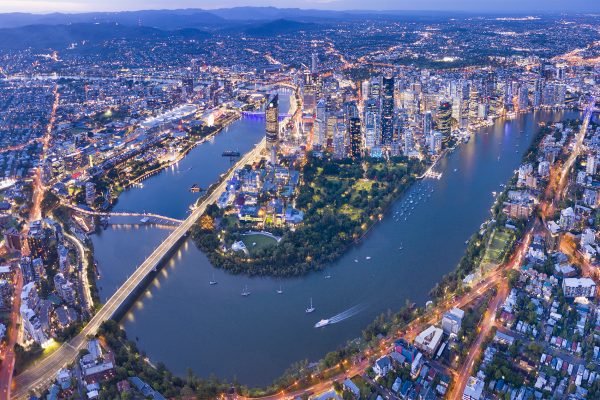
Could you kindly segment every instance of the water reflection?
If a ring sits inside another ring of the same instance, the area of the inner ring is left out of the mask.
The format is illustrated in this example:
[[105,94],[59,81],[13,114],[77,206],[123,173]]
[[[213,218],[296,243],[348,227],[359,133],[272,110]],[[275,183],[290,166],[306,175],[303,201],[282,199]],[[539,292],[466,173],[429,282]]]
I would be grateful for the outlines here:
[[[560,119],[560,115],[540,113],[522,117],[508,123],[500,122],[471,138],[470,142],[440,162],[436,170],[443,172],[441,180],[431,179],[418,182],[389,210],[388,215],[369,232],[364,241],[332,266],[330,280],[320,273],[287,280],[233,276],[212,267],[206,257],[188,240],[168,263],[169,271],[157,275],[141,300],[145,307],[131,311],[122,322],[130,337],[139,336],[139,346],[155,361],[162,361],[177,374],[184,375],[188,367],[204,377],[213,373],[230,379],[236,376],[242,383],[263,385],[277,377],[290,363],[306,358],[314,360],[358,334],[379,313],[400,308],[407,299],[423,304],[427,299],[427,294],[441,276],[454,268],[464,250],[464,243],[488,216],[494,199],[489,195],[511,176],[533,135],[519,133],[536,131],[538,119]],[[152,228],[122,234],[122,230],[107,231],[94,239],[98,259],[104,274],[118,281],[119,274],[133,269],[168,232]],[[207,155],[180,167],[194,167],[188,181],[180,180],[177,187],[165,174],[156,175],[156,182],[145,182],[144,189],[153,208],[142,203],[137,205],[158,213],[175,217],[186,200],[174,195],[162,196],[159,203],[151,194],[165,191],[164,184],[174,193],[186,192],[187,182],[208,180],[202,174],[221,173],[205,166]],[[363,302],[365,309],[334,325],[319,329],[313,328],[316,322]],[[240,121],[229,130],[234,135],[242,127],[247,134],[259,136],[252,128],[260,125],[250,121]],[[110,247],[124,240],[132,244],[118,260],[112,257]],[[128,210],[138,198],[137,194],[118,204]],[[169,327],[169,346],[164,346],[165,336],[158,327]],[[304,312],[311,298],[316,309],[311,315]],[[252,293],[247,298],[240,295],[246,285]],[[226,148],[217,136],[214,145]],[[276,293],[283,283],[283,294]],[[214,278],[218,285],[208,285]]]

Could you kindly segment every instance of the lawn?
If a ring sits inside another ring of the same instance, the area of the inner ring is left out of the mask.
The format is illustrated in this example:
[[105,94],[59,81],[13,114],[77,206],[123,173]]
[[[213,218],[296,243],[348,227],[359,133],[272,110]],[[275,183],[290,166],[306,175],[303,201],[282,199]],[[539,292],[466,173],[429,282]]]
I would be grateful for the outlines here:
[[501,228],[494,229],[494,231],[486,249],[482,264],[484,267],[489,264],[493,264],[497,265],[503,262],[507,251],[514,239],[514,232]]
[[257,233],[249,234],[242,235],[241,239],[244,243],[246,247],[251,254],[258,251],[268,247],[276,245],[278,243],[277,240],[272,237],[263,234]]

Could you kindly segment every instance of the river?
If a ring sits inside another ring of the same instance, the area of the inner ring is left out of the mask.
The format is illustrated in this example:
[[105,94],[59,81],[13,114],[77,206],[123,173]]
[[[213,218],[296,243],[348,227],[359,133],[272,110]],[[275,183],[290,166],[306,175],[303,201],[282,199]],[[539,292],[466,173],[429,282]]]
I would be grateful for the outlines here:
[[[153,362],[163,361],[176,375],[185,376],[188,368],[204,378],[211,374],[250,385],[267,385],[292,363],[304,359],[315,361],[348,340],[359,336],[362,329],[383,311],[400,309],[408,300],[424,305],[430,290],[443,275],[454,269],[465,249],[465,242],[488,216],[494,199],[492,193],[511,177],[538,128],[538,121],[563,120],[564,113],[539,112],[521,116],[513,120],[499,120],[492,126],[476,133],[469,142],[440,161],[435,170],[443,173],[441,179],[426,179],[418,182],[396,201],[387,216],[372,229],[362,242],[328,268],[326,274],[314,273],[304,277],[281,280],[231,275],[213,267],[191,241],[187,241],[159,274],[121,322],[131,340],[135,338]],[[187,192],[192,182],[206,187],[227,169],[229,161],[221,157],[221,152],[229,149],[247,150],[263,136],[264,121],[244,119],[234,123],[211,142],[197,147],[178,166],[144,181],[144,188],[134,188],[122,194],[116,210],[144,210],[179,218],[184,217],[188,206],[198,196]],[[152,227],[126,228],[114,227],[92,236],[101,277],[99,283],[102,300],[109,296],[166,235],[167,231]],[[329,318],[358,304],[357,314],[320,330],[312,326],[322,318]],[[311,297],[317,311],[311,314],[304,313]],[[394,214],[402,210],[411,211],[406,220]],[[247,285],[252,294],[243,298],[239,293]],[[218,285],[207,284],[214,277]],[[574,118],[579,113],[569,112],[569,117]]]

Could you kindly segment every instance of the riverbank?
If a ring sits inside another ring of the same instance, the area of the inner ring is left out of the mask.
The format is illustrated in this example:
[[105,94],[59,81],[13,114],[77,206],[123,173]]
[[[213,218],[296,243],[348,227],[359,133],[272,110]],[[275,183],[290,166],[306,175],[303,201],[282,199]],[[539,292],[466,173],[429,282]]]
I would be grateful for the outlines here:
[[[439,161],[435,171],[443,173],[440,179],[427,178],[414,182],[359,244],[351,247],[323,273],[313,273],[290,279],[279,279],[233,275],[212,266],[206,256],[189,240],[155,279],[121,322],[130,337],[140,336],[138,346],[146,351],[155,364],[162,360],[177,375],[184,376],[189,366],[200,376],[238,377],[241,382],[254,386],[266,386],[293,362],[305,359],[314,360],[356,336],[378,315],[389,309],[398,310],[409,300],[421,305],[430,299],[427,294],[442,276],[455,268],[465,251],[465,242],[488,216],[493,199],[489,195],[511,176],[530,144],[539,122],[562,118],[560,114],[538,113],[507,121],[500,121],[490,130],[481,132]],[[219,155],[222,149],[232,148],[232,142],[243,152],[260,136],[264,121],[243,118],[210,145],[198,147],[174,169],[170,168],[146,182],[143,189],[135,188],[124,193],[117,210],[146,210],[178,218],[184,217],[187,206],[196,198],[188,190],[191,181],[207,186],[231,165]],[[149,226],[134,229],[110,228],[93,237],[98,262],[102,299],[110,295],[167,233]],[[332,316],[359,303],[365,305],[365,309],[351,318],[322,330],[313,329],[315,321]],[[156,325],[171,325],[175,333],[175,352],[163,348],[160,335],[148,334]],[[410,195],[432,194],[420,201],[407,221],[393,218],[395,212],[408,208]],[[257,351],[271,361],[259,370],[253,369],[253,356]],[[304,316],[311,296],[316,309],[313,315]],[[184,311],[187,318],[174,321],[167,316]],[[246,285],[252,294],[248,298],[239,295]],[[227,307],[229,319],[222,319],[221,307]],[[224,358],[237,359],[235,364],[218,362]],[[212,327],[210,333],[194,328],[208,325]],[[247,340],[238,341],[240,328]],[[191,350],[189,344],[202,342]],[[214,278],[218,285],[208,285]],[[276,294],[281,285],[283,294]],[[273,337],[273,328],[280,333]],[[290,340],[297,344],[290,348]]]

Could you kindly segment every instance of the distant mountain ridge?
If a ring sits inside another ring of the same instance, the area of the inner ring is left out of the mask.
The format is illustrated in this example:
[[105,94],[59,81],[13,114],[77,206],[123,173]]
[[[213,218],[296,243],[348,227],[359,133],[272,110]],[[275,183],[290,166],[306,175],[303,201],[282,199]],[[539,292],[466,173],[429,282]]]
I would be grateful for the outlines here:
[[315,29],[318,25],[313,23],[307,23],[283,19],[279,19],[262,24],[253,26],[245,29],[245,33],[252,36],[271,36],[295,32]]
[[[187,28],[212,29],[222,29],[261,21],[266,22],[284,19],[309,23],[322,21],[353,20],[367,17],[429,20],[486,13],[451,12],[433,11],[388,11],[366,10],[332,11],[328,10],[247,6],[240,7],[213,9],[171,9],[112,12],[93,12],[69,14],[65,13],[34,14],[28,13],[0,13],[0,28],[12,28],[30,25],[57,25],[79,23],[91,23],[98,22],[148,26],[168,30]],[[517,12],[506,12],[511,15],[522,14]]]
[[84,41],[97,42],[107,40],[121,39],[128,40],[137,40],[141,38],[150,39],[162,39],[168,37],[180,37],[188,39],[194,38],[199,39],[208,37],[209,33],[193,28],[187,28],[170,31],[144,26],[136,26],[113,23],[77,23],[65,25],[30,25],[13,28],[0,28],[0,49],[11,50],[16,50],[24,48],[43,49],[64,49],[72,43],[80,43]]

